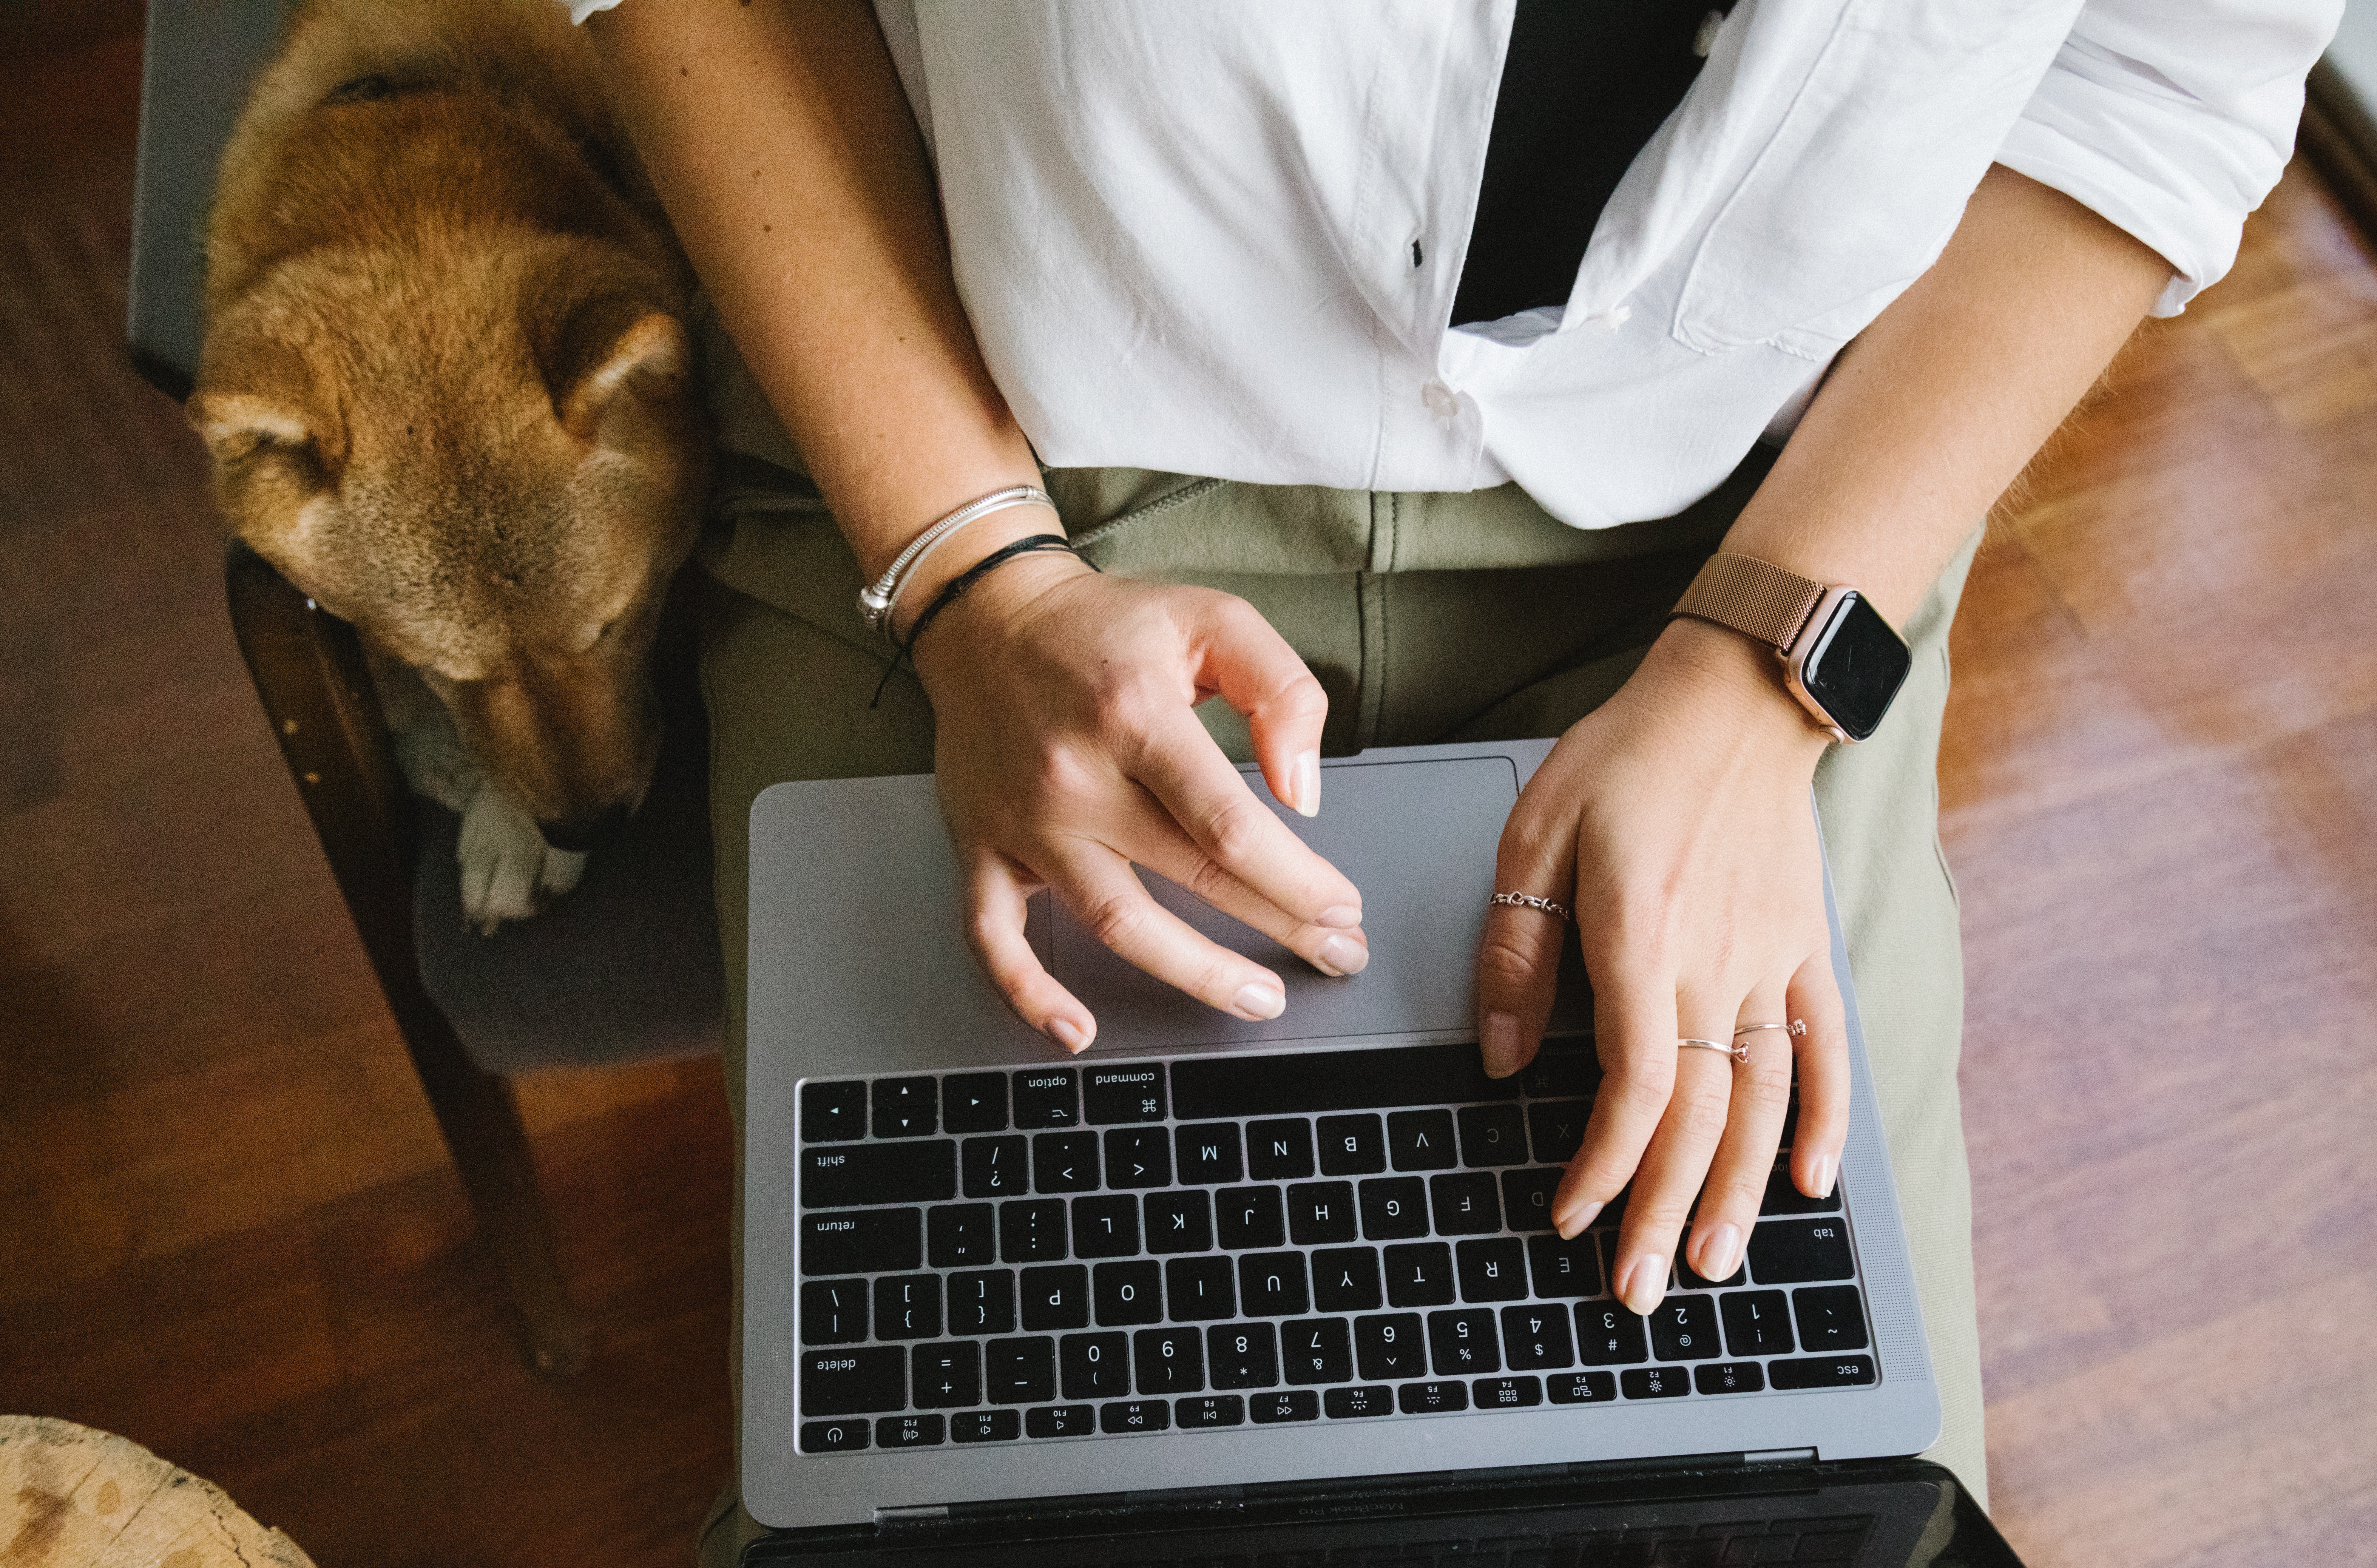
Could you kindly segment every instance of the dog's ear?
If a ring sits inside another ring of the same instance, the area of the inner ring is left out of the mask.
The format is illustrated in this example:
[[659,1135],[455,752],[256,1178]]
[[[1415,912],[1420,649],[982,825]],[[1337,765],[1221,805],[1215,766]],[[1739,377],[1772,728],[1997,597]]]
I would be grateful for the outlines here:
[[235,318],[208,340],[197,388],[185,407],[188,422],[206,442],[220,467],[228,468],[261,455],[283,458],[314,488],[326,487],[346,457],[345,427],[321,392],[312,365],[301,350],[271,338]]
[[600,441],[605,421],[627,397],[663,402],[680,396],[688,368],[690,343],[680,321],[632,296],[615,294],[590,300],[569,314],[548,340],[543,362],[556,416],[572,437],[591,445]]

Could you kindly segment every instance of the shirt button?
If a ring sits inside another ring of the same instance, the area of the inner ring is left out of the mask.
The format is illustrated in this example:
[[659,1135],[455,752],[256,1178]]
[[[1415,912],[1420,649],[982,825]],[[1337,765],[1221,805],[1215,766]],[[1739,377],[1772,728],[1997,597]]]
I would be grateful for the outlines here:
[[1441,381],[1431,381],[1423,389],[1422,401],[1430,413],[1441,418],[1451,418],[1459,413],[1460,403],[1458,396]]

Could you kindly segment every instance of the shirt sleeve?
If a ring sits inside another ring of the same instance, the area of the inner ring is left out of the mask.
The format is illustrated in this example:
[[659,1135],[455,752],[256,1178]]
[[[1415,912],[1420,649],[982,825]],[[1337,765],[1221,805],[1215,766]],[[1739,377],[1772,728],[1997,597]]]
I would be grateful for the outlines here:
[[2302,105],[2305,77],[2340,22],[2344,0],[2089,0],[1998,155],[1998,162],[2073,197],[2162,255],[2178,274],[2154,307],[2156,316],[2176,316],[2194,294],[2227,274],[2236,256],[2243,221],[2275,185],[2290,155]]

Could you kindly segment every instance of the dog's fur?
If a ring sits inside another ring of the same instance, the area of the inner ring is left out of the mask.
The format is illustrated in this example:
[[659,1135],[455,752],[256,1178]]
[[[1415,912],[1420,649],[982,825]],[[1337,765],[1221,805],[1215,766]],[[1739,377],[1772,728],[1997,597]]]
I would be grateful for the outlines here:
[[462,814],[463,904],[485,929],[574,885],[592,839],[639,805],[656,761],[661,728],[646,667],[664,592],[698,533],[708,456],[687,326],[691,279],[623,134],[606,109],[588,45],[553,0],[310,0],[297,8],[283,51],[259,78],[223,158],[208,237],[207,338],[189,415],[212,452],[217,496],[231,528],[306,593],[362,633],[409,781]]

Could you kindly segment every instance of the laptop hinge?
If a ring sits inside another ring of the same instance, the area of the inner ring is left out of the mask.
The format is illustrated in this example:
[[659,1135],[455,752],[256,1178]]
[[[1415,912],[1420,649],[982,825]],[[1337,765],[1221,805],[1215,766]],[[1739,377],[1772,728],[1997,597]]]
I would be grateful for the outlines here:
[[1818,1457],[1818,1450],[1813,1447],[1750,1452],[1742,1454],[1741,1461],[1744,1465],[1763,1465],[1806,1463],[1815,1463]]
[[877,1506],[874,1511],[877,1523],[881,1526],[900,1526],[938,1523],[948,1520],[950,1510],[948,1504],[913,1505]]

